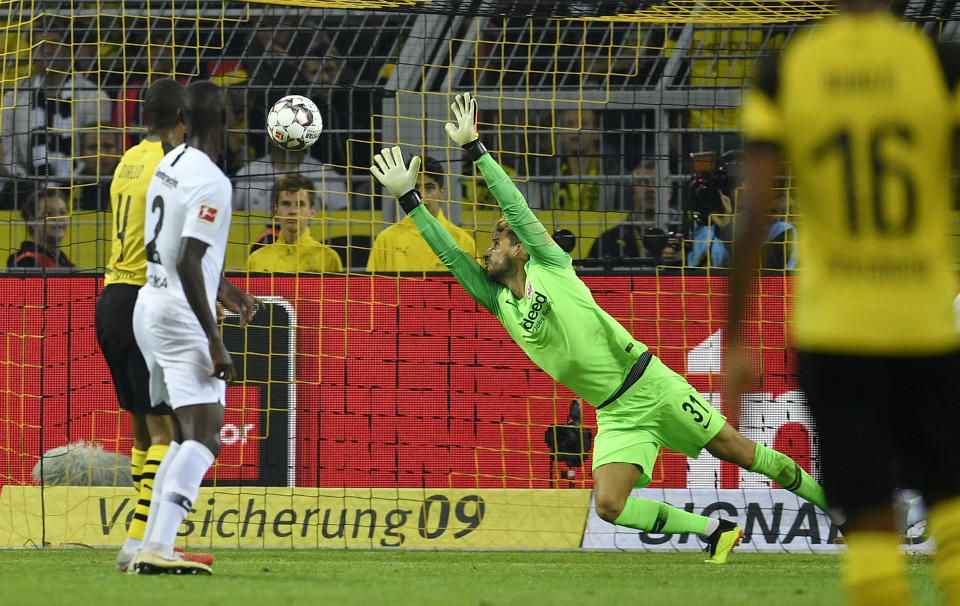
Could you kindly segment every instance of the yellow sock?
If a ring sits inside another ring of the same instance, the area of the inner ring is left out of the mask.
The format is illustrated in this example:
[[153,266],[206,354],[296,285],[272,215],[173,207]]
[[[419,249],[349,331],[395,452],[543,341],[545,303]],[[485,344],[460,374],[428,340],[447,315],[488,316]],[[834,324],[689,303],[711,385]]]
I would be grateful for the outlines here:
[[854,606],[899,606],[911,604],[910,590],[906,574],[906,557],[899,549],[900,540],[898,534],[890,532],[861,532],[850,532],[846,537],[848,548],[846,557],[845,586],[849,605]]
[[138,494],[140,491],[140,487],[142,468],[147,456],[147,451],[134,448],[131,449],[131,470],[134,488]]
[[935,540],[936,548],[933,565],[933,572],[934,578],[943,596],[944,603],[948,606],[960,606],[960,498],[954,498],[935,505],[930,511],[928,518],[928,525]]
[[152,445],[145,454],[145,458],[140,476],[140,488],[138,492],[138,501],[136,505],[134,515],[127,534],[130,539],[143,540],[144,533],[149,512],[155,475],[158,467],[169,449],[169,445]]

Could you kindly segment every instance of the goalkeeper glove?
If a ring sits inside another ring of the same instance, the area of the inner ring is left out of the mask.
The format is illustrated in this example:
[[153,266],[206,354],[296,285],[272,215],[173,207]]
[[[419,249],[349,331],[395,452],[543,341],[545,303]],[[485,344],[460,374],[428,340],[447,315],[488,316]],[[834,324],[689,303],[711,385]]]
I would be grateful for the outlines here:
[[404,211],[408,213],[422,202],[419,193],[414,189],[422,158],[418,156],[412,156],[409,167],[405,166],[400,147],[396,146],[392,148],[384,148],[380,154],[374,155],[375,166],[371,166],[369,170],[378,181],[393,195],[397,198]]
[[468,152],[472,159],[476,162],[487,151],[484,145],[479,141],[478,128],[478,106],[476,101],[469,92],[456,96],[451,108],[458,124],[446,123],[445,128],[447,135]]

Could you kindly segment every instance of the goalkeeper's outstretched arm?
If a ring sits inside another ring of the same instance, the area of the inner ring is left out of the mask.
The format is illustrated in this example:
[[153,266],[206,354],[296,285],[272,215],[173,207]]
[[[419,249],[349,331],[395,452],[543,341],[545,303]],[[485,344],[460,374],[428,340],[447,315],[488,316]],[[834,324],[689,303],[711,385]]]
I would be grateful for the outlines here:
[[451,235],[423,205],[420,194],[414,189],[421,160],[419,156],[412,157],[409,167],[405,166],[400,147],[384,148],[380,154],[374,156],[375,166],[371,166],[370,170],[374,177],[396,197],[401,207],[410,217],[430,247],[466,290],[469,295],[495,315],[497,311],[497,292],[503,287],[487,279],[483,269],[470,254],[459,247]]
[[477,102],[469,93],[456,96],[451,108],[458,124],[447,123],[445,128],[449,136],[467,152],[480,170],[489,189],[497,201],[508,223],[522,243],[533,261],[548,265],[566,267],[572,264],[571,257],[555,243],[543,225],[531,210],[522,194],[499,164],[491,156],[479,138],[477,124]]

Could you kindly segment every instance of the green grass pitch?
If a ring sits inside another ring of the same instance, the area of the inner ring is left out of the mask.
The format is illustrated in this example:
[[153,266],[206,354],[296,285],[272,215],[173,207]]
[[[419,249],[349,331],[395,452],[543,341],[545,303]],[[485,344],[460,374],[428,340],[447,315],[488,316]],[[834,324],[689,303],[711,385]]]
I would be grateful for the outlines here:
[[[650,554],[617,552],[457,551],[217,549],[213,577],[133,576],[114,572],[115,550],[75,548],[34,550],[0,550],[0,603],[12,605],[133,605],[137,606],[240,605],[285,606],[298,604],[420,606],[425,605],[516,606],[657,605],[750,606],[841,605],[840,558],[835,555],[732,554],[726,566],[705,565],[703,554],[685,553]],[[932,583],[929,557],[910,556],[910,574],[918,604],[938,604]]]

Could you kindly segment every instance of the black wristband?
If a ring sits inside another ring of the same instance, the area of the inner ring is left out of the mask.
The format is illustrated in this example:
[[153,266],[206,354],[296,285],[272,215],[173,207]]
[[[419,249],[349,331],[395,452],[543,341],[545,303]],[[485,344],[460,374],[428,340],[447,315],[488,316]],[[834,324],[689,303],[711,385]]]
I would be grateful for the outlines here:
[[419,193],[414,189],[398,197],[398,201],[402,209],[409,214],[413,209],[422,204],[422,199]]
[[467,151],[473,162],[476,162],[485,154],[489,152],[482,142],[481,142],[479,138],[462,146],[463,149]]

